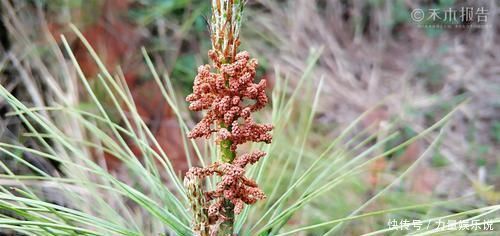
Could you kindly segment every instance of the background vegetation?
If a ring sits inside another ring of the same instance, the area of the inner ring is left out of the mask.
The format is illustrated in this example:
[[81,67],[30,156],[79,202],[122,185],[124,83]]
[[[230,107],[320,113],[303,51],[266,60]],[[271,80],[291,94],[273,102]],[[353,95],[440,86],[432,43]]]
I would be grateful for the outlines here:
[[[260,74],[272,82],[272,107],[259,118],[277,125],[274,144],[265,147],[270,153],[265,163],[251,170],[268,195],[266,202],[246,211],[237,223],[242,235],[270,234],[337,235],[384,234],[390,219],[429,220],[447,216],[457,220],[470,218],[499,220],[500,182],[500,77],[498,1],[313,1],[305,0],[263,1],[249,1],[243,26],[242,47],[260,59]],[[186,111],[183,97],[190,92],[197,66],[207,62],[206,52],[210,47],[206,20],[211,2],[198,0],[73,0],[17,1],[1,0],[0,85],[0,155],[1,161],[0,232],[8,234],[17,229],[27,234],[55,235],[66,234],[152,234],[183,231],[191,219],[186,214],[180,179],[187,168],[215,155],[214,147],[198,145],[185,139],[185,132],[199,117]],[[487,27],[470,29],[423,29],[412,23],[408,13],[414,8],[457,8],[464,6],[486,7],[489,11]],[[432,234],[431,229],[413,233]],[[89,54],[90,44],[97,54]],[[407,232],[393,231],[396,236]],[[480,233],[458,231],[462,234]]]

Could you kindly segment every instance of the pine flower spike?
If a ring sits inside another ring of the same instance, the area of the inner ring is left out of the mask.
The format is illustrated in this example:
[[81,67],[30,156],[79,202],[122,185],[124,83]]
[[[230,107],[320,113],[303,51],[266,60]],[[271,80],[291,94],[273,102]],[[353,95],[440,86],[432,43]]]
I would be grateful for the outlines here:
[[[212,49],[207,53],[213,65],[203,65],[198,68],[198,73],[194,81],[193,92],[185,98],[190,103],[189,109],[193,111],[207,111],[202,119],[188,134],[188,138],[208,138],[214,134],[221,150],[220,161],[212,164],[205,168],[193,167],[186,174],[184,181],[193,214],[193,231],[198,235],[232,235],[234,230],[234,216],[241,212],[245,204],[253,204],[259,200],[265,199],[265,195],[255,182],[245,176],[245,167],[249,164],[254,164],[266,155],[263,151],[258,151],[236,157],[237,146],[247,142],[259,142],[270,143],[272,139],[270,132],[273,128],[271,124],[257,124],[252,118],[252,113],[261,109],[269,102],[265,92],[266,86],[266,80],[261,80],[255,84],[256,71],[258,64],[257,60],[250,57],[249,53],[245,51],[237,53],[240,44],[239,34],[243,9],[246,1],[242,0],[212,0],[212,16],[210,25]],[[217,183],[214,190],[204,190],[203,180],[211,176],[219,176],[221,181]]]
[[[245,51],[237,54],[233,63],[224,65],[211,50],[210,53],[214,66],[206,65],[198,67],[198,74],[195,79],[192,94],[188,95],[186,99],[190,104],[189,108],[194,111],[207,110],[206,116],[190,131],[188,138],[210,137],[213,133],[217,138],[218,143],[229,143],[229,152],[235,155],[238,145],[248,142],[261,142],[270,143],[273,138],[269,132],[274,128],[270,124],[258,124],[251,118],[251,113],[261,109],[269,102],[265,93],[266,81],[262,80],[258,83],[253,83],[256,73],[256,69],[258,64],[256,59],[250,59],[249,53]],[[189,191],[192,208],[195,218],[195,225],[193,229],[198,230],[206,228],[206,217],[212,227],[211,232],[216,231],[215,227],[228,220],[224,213],[224,203],[226,199],[234,205],[234,214],[240,214],[245,204],[253,204],[259,200],[265,199],[265,195],[258,187],[254,181],[245,177],[245,165],[253,164],[267,154],[261,151],[257,151],[250,154],[244,154],[229,161],[222,158],[222,163],[217,162],[206,168],[192,167],[185,176],[185,184]],[[220,176],[222,180],[216,185],[216,189],[212,191],[206,191],[202,196],[197,192],[202,183],[192,184],[196,181],[201,181],[205,178],[214,175]],[[200,214],[200,205],[203,201],[203,212],[207,212],[205,217]]]

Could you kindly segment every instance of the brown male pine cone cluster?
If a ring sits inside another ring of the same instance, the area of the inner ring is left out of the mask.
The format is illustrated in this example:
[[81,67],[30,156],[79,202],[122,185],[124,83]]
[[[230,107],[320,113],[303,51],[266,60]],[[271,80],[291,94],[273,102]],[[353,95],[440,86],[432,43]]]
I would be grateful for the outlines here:
[[[250,114],[264,107],[269,102],[265,93],[266,81],[262,80],[258,83],[254,83],[258,63],[256,59],[250,59],[249,53],[245,51],[238,53],[234,58],[234,63],[225,63],[214,50],[210,50],[209,54],[214,66],[206,65],[200,66],[194,82],[193,91],[186,99],[190,104],[189,108],[194,111],[207,110],[206,116],[188,133],[189,138],[210,137],[213,133],[217,134],[217,142],[230,141],[230,152],[235,154],[238,145],[248,142],[261,142],[270,143],[272,139],[271,133],[272,125],[255,123]],[[243,208],[244,204],[251,204],[266,197],[253,180],[246,178],[244,169],[246,165],[255,163],[267,153],[257,151],[250,154],[245,154],[235,158],[232,162],[223,163],[217,162],[205,168],[192,167],[186,175],[186,180],[201,180],[209,176],[216,175],[220,176],[222,180],[216,185],[216,189],[212,191],[204,191],[204,199],[206,203],[205,210],[211,224],[218,224],[227,220],[222,213],[224,201],[229,200],[234,206],[234,214],[240,213]]]
[[234,213],[238,214],[242,211],[244,204],[252,204],[265,198],[264,193],[258,187],[254,181],[245,177],[245,171],[244,169],[247,164],[253,164],[266,154],[266,153],[259,151],[249,154],[245,154],[235,159],[234,163],[221,163],[217,162],[206,168],[193,167],[186,175],[186,179],[202,179],[209,176],[216,175],[220,176],[222,179],[216,186],[215,190],[205,192],[205,200],[214,202],[208,206],[206,206],[208,210],[208,216],[212,221],[223,220],[219,214],[222,209],[224,198],[232,202],[235,206]]
[[[216,131],[219,140],[231,140],[232,144],[231,151],[236,151],[237,145],[250,141],[271,143],[272,136],[268,132],[272,130],[272,126],[267,124],[256,124],[251,117],[251,113],[264,107],[268,101],[265,91],[266,85],[266,80],[261,80],[257,85],[253,82],[258,64],[256,59],[250,59],[249,53],[245,51],[238,53],[235,58],[235,62],[230,64],[222,64],[211,50],[209,54],[214,62],[215,67],[220,73],[211,72],[211,65],[204,65],[199,67],[198,74],[195,79],[192,93],[185,99],[191,103],[189,107],[192,111],[208,110],[207,114],[193,129],[189,134],[189,138],[208,137]],[[245,105],[246,102],[253,102],[253,104]]]

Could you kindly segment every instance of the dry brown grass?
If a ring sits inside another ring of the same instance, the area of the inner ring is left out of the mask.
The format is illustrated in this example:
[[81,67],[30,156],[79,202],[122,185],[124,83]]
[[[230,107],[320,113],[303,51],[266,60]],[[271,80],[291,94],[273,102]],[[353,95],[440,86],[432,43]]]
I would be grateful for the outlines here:
[[[440,146],[441,153],[450,164],[439,170],[439,181],[431,187],[449,196],[456,196],[471,188],[470,180],[500,186],[500,177],[495,172],[498,164],[500,148],[491,127],[500,120],[500,33],[500,25],[498,19],[499,5],[493,1],[475,2],[467,1],[466,5],[484,6],[489,9],[488,27],[477,30],[445,30],[437,37],[431,36],[422,29],[407,22],[392,23],[396,9],[393,1],[385,1],[379,5],[369,4],[374,1],[327,1],[317,1],[303,0],[274,2],[259,0],[252,15],[249,19],[255,27],[243,36],[254,39],[254,49],[269,58],[283,72],[298,79],[306,65],[306,58],[312,48],[323,48],[323,52],[310,79],[318,81],[324,75],[325,81],[321,120],[325,126],[347,125],[363,111],[386,99],[385,106],[377,110],[366,123],[384,124],[395,118],[400,119],[401,127],[408,126],[418,132],[433,122],[446,111],[446,106],[453,106],[453,100],[462,94],[471,99],[451,121],[445,140]],[[403,1],[404,6],[409,8],[425,4],[425,1]],[[476,165],[483,160],[487,165]]]

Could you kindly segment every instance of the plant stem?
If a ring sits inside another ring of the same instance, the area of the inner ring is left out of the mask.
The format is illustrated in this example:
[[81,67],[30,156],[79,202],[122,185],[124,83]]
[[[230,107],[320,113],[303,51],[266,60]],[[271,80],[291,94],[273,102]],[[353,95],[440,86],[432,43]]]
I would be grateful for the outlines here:
[[230,140],[224,140],[220,142],[221,152],[221,161],[225,163],[232,163],[235,157],[235,153],[230,150],[231,144],[232,146],[232,141]]
[[[234,225],[234,205],[230,200],[224,199],[223,211],[222,214],[228,219],[221,224],[218,232],[218,236],[222,236],[233,235]],[[225,163],[232,163],[237,153],[231,151],[232,140],[224,140],[220,142],[221,154],[221,161]],[[230,129],[232,127],[228,127],[224,124],[221,124],[221,127]]]
[[219,226],[218,236],[231,236],[233,235],[234,227],[234,204],[229,201],[230,200],[225,199],[223,208],[224,212],[223,213],[227,220],[222,223],[221,222],[220,228]]
[[[222,56],[222,64],[228,64],[233,63],[235,54],[239,43],[238,39],[239,25],[243,8],[242,3],[238,0],[236,0],[236,4],[238,4],[238,9],[234,9],[235,0],[227,0],[221,1],[217,1],[213,2],[212,9],[212,41],[213,49],[217,51],[220,56]],[[234,205],[229,199],[224,199],[223,207],[223,211],[222,213],[226,219],[220,226],[217,235],[224,236],[233,235],[234,227]],[[221,155],[220,160],[224,163],[232,163],[237,153],[231,150],[232,142],[231,140],[221,140],[220,145]],[[231,124],[225,124],[221,121],[221,128],[225,128],[229,131],[231,131]],[[238,16],[234,23],[233,18],[233,14]],[[227,39],[227,45],[222,44]],[[229,86],[228,80],[226,85]],[[231,78],[225,78],[229,80]]]

